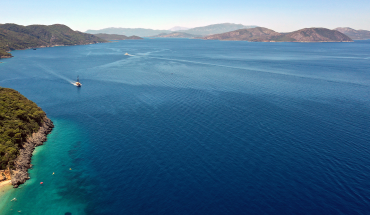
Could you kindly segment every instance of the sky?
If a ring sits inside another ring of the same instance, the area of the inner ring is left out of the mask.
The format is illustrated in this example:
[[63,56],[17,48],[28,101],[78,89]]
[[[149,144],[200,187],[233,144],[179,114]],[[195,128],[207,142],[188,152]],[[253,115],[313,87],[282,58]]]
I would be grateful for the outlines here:
[[111,27],[134,28],[169,29],[175,26],[190,27],[197,27],[220,23],[232,23],[248,25],[255,25],[272,29],[279,32],[287,32],[309,27],[323,27],[331,29],[338,27],[350,27],[356,29],[370,30],[370,0],[280,0],[276,1],[272,0],[162,0],[67,0],[60,1],[42,0],[13,0],[9,1],[1,0],[0,7],[0,23],[14,23],[22,25],[41,24],[47,25],[54,24],[65,24],[74,30],[83,31],[90,29],[96,30]]

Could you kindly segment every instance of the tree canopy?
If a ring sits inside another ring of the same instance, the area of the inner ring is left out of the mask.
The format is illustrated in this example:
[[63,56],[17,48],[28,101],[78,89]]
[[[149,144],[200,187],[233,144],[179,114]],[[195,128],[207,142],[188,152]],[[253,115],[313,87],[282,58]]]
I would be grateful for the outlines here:
[[43,121],[43,119],[46,115],[44,111],[33,102],[29,100],[18,92],[12,89],[0,87],[0,170],[6,169],[8,166],[12,169],[15,160],[18,155],[24,141],[26,141],[27,137],[33,133],[38,131]]

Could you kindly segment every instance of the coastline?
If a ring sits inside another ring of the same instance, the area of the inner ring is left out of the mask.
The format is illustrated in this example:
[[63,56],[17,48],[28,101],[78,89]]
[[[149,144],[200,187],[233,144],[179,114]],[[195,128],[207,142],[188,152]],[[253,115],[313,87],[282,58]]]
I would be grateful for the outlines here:
[[38,132],[32,134],[23,145],[23,149],[21,149],[19,155],[15,161],[15,170],[12,171],[11,178],[11,183],[15,189],[21,184],[25,183],[30,178],[28,173],[28,169],[32,167],[31,162],[32,154],[35,148],[43,144],[47,140],[47,136],[52,130],[54,126],[51,120],[45,116],[44,121],[40,128]]
[[[11,180],[4,180],[6,181],[1,181],[0,184],[0,189],[4,188],[5,187],[11,185]],[[1,191],[3,190],[0,190],[0,192]]]
[[[46,48],[62,46],[70,46],[85,45],[89,45],[103,43],[109,43],[109,41],[105,42],[93,42],[89,43],[75,44],[69,45],[59,44],[43,46],[31,47],[26,48],[22,49],[15,49],[8,52],[10,53],[12,51],[22,50],[35,49],[42,48]],[[0,60],[1,59],[13,58],[14,56],[10,55],[12,56],[0,56]],[[0,63],[2,63],[1,61]]]
[[[12,187],[11,180],[4,180],[6,181],[1,181],[0,184],[0,199],[2,199],[6,197],[13,188]],[[0,212],[1,210],[1,205],[0,207]]]
[[[0,59],[4,59],[11,58],[14,56],[0,56]],[[2,63],[1,61],[0,63]]]

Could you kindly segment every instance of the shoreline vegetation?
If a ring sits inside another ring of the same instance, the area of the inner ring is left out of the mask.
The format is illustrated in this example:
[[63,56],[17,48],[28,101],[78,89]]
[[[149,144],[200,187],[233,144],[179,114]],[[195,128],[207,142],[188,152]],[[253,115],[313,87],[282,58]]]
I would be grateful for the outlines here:
[[11,183],[15,189],[21,184],[25,183],[25,181],[29,179],[28,169],[32,167],[31,163],[32,153],[36,147],[43,144],[47,139],[47,135],[50,133],[54,126],[51,120],[47,118],[45,112],[33,102],[29,100],[18,92],[12,89],[0,87],[0,182],[11,180]]
[[14,24],[7,24],[0,24],[0,58],[7,58],[14,57],[8,52],[15,50],[19,50],[30,49],[59,46],[86,45],[91,44],[102,43],[109,42],[96,36],[91,34],[74,31],[67,26],[59,24],[49,25],[33,25],[25,26]]

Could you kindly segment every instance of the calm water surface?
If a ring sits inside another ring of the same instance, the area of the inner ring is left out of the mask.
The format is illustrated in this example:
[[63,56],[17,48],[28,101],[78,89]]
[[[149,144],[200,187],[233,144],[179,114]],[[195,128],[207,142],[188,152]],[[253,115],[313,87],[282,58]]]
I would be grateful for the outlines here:
[[[0,66],[0,86],[14,88],[43,108],[56,126],[45,145],[37,148],[32,161],[31,179],[19,189],[14,189],[0,196],[1,214],[84,214],[92,215],[123,214],[370,214],[370,41],[358,41],[351,43],[262,43],[210,41],[179,39],[140,40],[81,46],[48,48],[33,50],[13,51],[13,59],[2,59]],[[71,84],[78,74],[83,85],[80,89]],[[17,198],[18,202],[11,202],[11,198]]]

